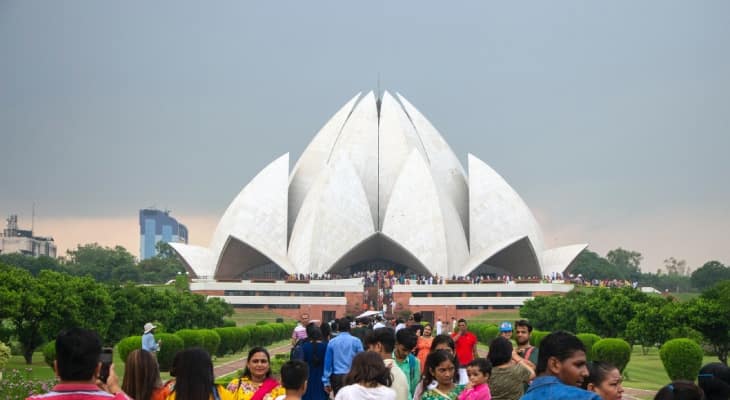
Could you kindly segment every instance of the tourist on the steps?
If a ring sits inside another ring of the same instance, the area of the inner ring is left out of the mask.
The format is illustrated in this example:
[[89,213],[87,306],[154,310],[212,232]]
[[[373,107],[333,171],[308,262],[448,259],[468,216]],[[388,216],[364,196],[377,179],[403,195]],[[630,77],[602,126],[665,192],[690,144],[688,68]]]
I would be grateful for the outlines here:
[[254,347],[249,351],[246,365],[240,377],[233,380],[227,386],[228,390],[233,393],[233,400],[272,400],[280,395],[285,394],[285,389],[279,385],[278,381],[271,376],[270,357],[269,353],[264,347]]

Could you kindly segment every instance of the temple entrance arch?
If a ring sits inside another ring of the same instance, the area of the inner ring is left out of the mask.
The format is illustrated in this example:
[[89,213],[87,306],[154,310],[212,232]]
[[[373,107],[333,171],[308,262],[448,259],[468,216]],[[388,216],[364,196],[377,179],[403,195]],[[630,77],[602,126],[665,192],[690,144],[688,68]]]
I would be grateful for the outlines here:
[[367,267],[370,266],[380,266],[385,267],[391,265],[384,270],[390,270],[396,268],[407,274],[426,275],[431,275],[428,269],[412,254],[406,249],[379,231],[352,248],[352,250],[345,254],[330,267],[328,272],[345,276],[347,276],[357,271],[373,271],[377,269]]

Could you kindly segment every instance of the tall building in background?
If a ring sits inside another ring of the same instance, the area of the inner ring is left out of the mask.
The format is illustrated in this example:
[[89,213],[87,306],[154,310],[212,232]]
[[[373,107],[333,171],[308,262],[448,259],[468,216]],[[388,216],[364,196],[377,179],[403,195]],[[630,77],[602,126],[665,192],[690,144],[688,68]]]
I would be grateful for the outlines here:
[[18,228],[17,215],[10,215],[7,219],[7,224],[0,237],[0,253],[4,254],[13,253],[19,253],[34,256],[47,256],[55,258],[57,249],[52,237],[47,237],[33,236],[33,230],[23,230]]
[[188,243],[188,231],[185,225],[181,224],[174,218],[169,215],[169,211],[164,211],[156,209],[141,209],[139,213],[140,237],[140,260],[147,259],[153,257],[157,254],[156,245],[160,241],[168,243]]

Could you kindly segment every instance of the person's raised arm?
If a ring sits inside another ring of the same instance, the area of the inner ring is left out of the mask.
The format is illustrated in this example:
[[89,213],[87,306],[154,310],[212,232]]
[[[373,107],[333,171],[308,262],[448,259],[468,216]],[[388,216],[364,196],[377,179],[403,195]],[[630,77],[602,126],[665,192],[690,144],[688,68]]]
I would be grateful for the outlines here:
[[326,392],[330,393],[331,390],[330,377],[333,372],[333,346],[328,345],[325,353],[324,364],[322,379],[323,385]]

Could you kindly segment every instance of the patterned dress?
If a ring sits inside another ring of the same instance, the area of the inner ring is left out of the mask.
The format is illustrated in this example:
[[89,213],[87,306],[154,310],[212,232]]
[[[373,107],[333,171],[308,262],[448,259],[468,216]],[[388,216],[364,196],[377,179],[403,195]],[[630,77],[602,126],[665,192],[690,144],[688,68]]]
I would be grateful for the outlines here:
[[465,385],[460,385],[456,384],[452,390],[447,393],[443,393],[436,389],[429,389],[421,396],[421,400],[457,400],[459,395],[464,389]]
[[[262,384],[254,383],[247,377],[241,377],[239,386],[239,379],[235,379],[230,382],[227,387],[228,390],[233,393],[234,400],[250,400]],[[277,385],[262,398],[265,400],[273,400],[280,395],[285,394],[285,390],[281,385]],[[270,380],[274,378],[266,378]]]

